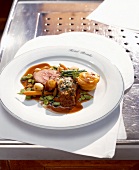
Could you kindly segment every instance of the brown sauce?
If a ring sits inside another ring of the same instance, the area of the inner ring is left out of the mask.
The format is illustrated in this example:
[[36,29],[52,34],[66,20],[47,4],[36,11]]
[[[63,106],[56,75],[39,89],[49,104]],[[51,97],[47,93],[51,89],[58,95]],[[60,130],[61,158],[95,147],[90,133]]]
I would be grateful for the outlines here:
[[[38,68],[42,69],[46,67],[50,67],[51,66],[47,63],[40,63],[42,64],[38,64],[31,67],[27,70],[23,76],[25,76],[29,74],[33,74],[35,69]],[[25,87],[27,83],[27,81],[21,81],[21,84]]]
[[38,68],[42,69],[46,67],[50,67],[51,66],[47,63],[40,63],[42,64],[38,64],[33,66],[28,69],[24,75],[31,74],[33,74],[35,69]]
[[69,113],[74,113],[83,109],[83,105],[82,107],[81,103],[76,103],[76,105],[70,108],[71,107],[61,107],[63,106],[54,107],[53,105],[49,105],[45,108],[49,108],[48,109],[53,111],[57,113],[62,113],[62,114],[66,113],[71,114]]

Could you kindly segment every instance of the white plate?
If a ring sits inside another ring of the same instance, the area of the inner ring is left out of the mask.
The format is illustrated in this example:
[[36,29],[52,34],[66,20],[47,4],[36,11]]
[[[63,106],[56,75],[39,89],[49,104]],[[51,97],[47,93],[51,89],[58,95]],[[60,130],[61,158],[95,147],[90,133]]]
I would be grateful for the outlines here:
[[124,81],[125,89],[125,90],[129,88],[133,84],[134,80],[134,71],[132,62],[128,53],[126,53],[124,48],[116,42],[101,35],[91,33],[87,32],[66,32],[68,33],[63,33],[59,35],[40,36],[31,40],[26,43],[20,48],[15,56],[16,57],[17,57],[26,52],[35,49],[47,46],[74,46],[87,49],[92,50],[96,52],[110,60],[118,68],[122,75]]
[[[109,60],[93,51],[85,49],[78,47],[58,47],[55,46],[51,47],[47,47],[38,49],[25,53],[11,61],[3,70],[0,77],[1,86],[0,91],[1,101],[5,108],[15,117],[25,122],[35,126],[52,129],[68,129],[80,127],[88,125],[100,120],[107,116],[117,107],[121,100],[123,96],[124,90],[124,86],[123,79],[118,69]],[[52,65],[57,65],[60,63],[70,66],[77,66],[82,69],[86,69],[88,71],[94,71],[100,75],[100,80],[94,93],[94,98],[83,105],[84,108],[82,110],[72,114],[56,114],[47,110],[42,107],[35,101],[25,101],[23,96],[17,94],[22,87],[20,79],[27,69],[33,65],[41,62],[46,62]]]

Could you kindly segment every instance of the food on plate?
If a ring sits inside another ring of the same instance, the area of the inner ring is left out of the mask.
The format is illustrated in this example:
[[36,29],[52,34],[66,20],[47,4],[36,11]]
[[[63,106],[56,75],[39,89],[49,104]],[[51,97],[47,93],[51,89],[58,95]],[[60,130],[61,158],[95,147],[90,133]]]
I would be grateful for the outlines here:
[[42,85],[46,85],[47,81],[52,80],[56,80],[56,78],[58,78],[60,73],[58,71],[49,69],[43,69],[39,71],[34,71],[33,75],[35,82],[38,82],[44,84]]
[[75,106],[76,102],[76,97],[77,83],[70,77],[62,77],[61,79],[60,77],[57,83],[58,85],[58,91],[59,99],[61,106],[66,107],[70,107]]
[[90,91],[95,89],[98,82],[99,82],[100,76],[97,74],[85,72],[82,72],[82,74],[81,72],[77,78],[77,81],[81,88],[81,89],[85,90],[89,90]]
[[51,66],[50,64],[46,63],[40,63],[29,68],[26,72],[21,78],[21,82],[24,88],[22,89],[21,90],[19,94],[22,94],[26,96],[25,100],[36,100],[45,108],[58,113],[71,113],[76,112],[82,109],[83,108],[82,103],[91,100],[93,97],[89,92],[95,89],[100,79],[100,77],[98,74],[89,72],[80,69],[75,66],[70,67],[70,68],[60,63],[59,66]]

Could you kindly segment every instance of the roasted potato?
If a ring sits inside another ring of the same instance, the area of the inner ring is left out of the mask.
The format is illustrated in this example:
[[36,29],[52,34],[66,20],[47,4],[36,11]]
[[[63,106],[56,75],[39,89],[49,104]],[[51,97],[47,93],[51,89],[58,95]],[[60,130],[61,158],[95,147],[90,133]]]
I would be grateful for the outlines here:
[[97,74],[86,72],[82,72],[82,74],[81,72],[77,78],[77,83],[80,85],[81,89],[90,91],[95,89],[98,82],[99,82],[100,78],[101,77]]
[[54,90],[57,84],[55,80],[51,79],[47,81],[45,87],[45,89],[49,91]]

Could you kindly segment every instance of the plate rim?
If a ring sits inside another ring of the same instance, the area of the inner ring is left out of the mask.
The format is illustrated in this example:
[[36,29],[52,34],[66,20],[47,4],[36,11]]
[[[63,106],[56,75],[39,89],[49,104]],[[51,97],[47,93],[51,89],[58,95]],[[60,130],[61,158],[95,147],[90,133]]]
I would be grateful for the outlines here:
[[[14,117],[19,120],[25,123],[32,125],[36,127],[51,129],[58,130],[73,129],[82,127],[90,125],[96,123],[101,120],[108,116],[109,114],[113,112],[113,110],[115,110],[120,103],[124,95],[124,83],[122,75],[120,72],[120,71],[116,66],[115,64],[114,64],[108,59],[104,56],[100,54],[95,51],[88,49],[80,47],[76,46],[78,47],[68,46],[64,46],[62,47],[61,48],[65,48],[67,49],[72,48],[76,48],[83,49],[88,51],[92,51],[90,52],[95,53],[100,56],[106,59],[109,63],[115,67],[117,71],[120,76],[122,81],[121,80],[122,84],[122,92],[119,99],[117,103],[113,108],[114,109],[112,109],[104,115],[99,118],[95,119],[97,120],[90,121],[87,123],[65,127],[56,127],[41,125],[31,122],[27,120],[25,120],[18,116],[10,110],[6,106],[3,102],[0,96],[0,100],[5,109]],[[14,60],[19,60],[19,57],[21,57],[25,55],[27,53],[42,49],[47,48],[52,48],[57,47],[55,48],[59,48],[61,47],[55,46],[47,46],[49,47],[45,46],[47,47],[43,47],[31,50],[26,52],[15,58],[11,61],[8,63],[7,64],[2,70],[0,74],[0,77],[2,73],[5,68]]]

